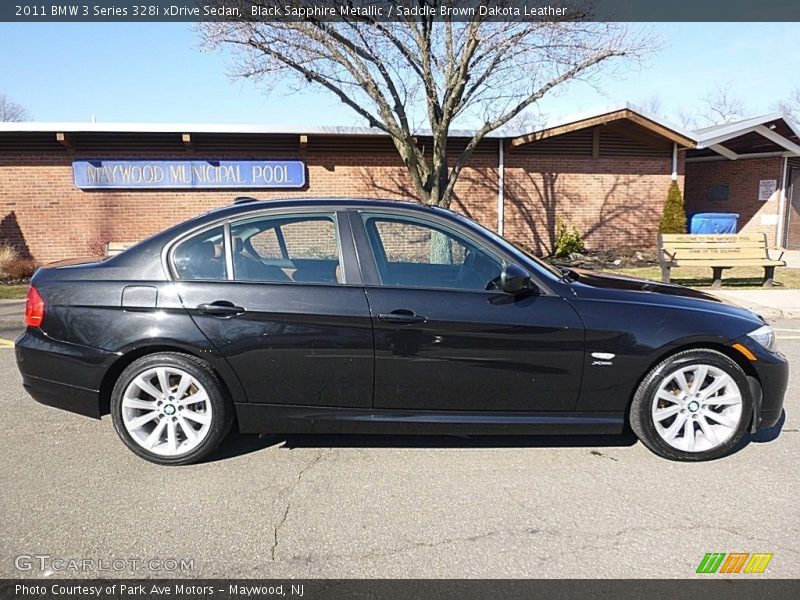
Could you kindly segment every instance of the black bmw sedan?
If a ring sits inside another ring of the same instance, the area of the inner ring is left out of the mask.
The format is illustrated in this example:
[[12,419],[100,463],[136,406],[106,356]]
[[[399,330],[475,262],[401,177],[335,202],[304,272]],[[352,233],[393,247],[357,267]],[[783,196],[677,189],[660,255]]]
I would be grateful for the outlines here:
[[621,433],[630,427],[648,448],[667,459],[691,461],[714,459],[730,453],[748,432],[774,425],[779,420],[788,377],[788,362],[776,351],[773,330],[758,315],[681,286],[552,268],[479,225],[452,212],[411,203],[340,199],[268,201],[245,201],[206,214],[166,230],[113,257],[53,264],[38,271],[32,281],[26,308],[27,331],[16,342],[16,357],[25,388],[38,402],[98,418],[108,412],[121,439],[136,454],[157,464],[192,464],[213,452],[233,426],[242,432],[359,432],[461,434]]

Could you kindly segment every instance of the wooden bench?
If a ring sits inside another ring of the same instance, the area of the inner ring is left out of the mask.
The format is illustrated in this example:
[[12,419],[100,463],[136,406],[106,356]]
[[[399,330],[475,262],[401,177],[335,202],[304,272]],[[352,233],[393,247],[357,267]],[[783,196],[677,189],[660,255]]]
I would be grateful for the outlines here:
[[136,244],[138,242],[108,242],[106,245],[105,252],[106,256],[113,256],[120,253]]
[[677,234],[659,234],[658,239],[662,281],[666,283],[670,283],[670,271],[671,267],[690,266],[711,267],[713,272],[713,288],[721,287],[723,270],[741,266],[758,266],[764,268],[764,276],[763,285],[770,288],[773,284],[775,266],[785,266],[786,262],[782,260],[783,250],[776,260],[770,257],[765,234],[719,234],[715,235]]

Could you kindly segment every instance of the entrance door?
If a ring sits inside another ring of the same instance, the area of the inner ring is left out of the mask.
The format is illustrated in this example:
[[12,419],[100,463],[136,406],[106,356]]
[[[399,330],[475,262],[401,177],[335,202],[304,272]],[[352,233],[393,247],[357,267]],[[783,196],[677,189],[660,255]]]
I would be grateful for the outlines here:
[[787,249],[800,249],[800,169],[793,169],[791,173],[789,195],[789,211],[787,231]]

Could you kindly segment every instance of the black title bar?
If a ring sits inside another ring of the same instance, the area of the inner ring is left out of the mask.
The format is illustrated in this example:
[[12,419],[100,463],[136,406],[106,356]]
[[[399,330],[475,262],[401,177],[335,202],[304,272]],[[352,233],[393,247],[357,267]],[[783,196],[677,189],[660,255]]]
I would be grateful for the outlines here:
[[800,2],[796,0],[453,0],[98,0],[3,0],[0,4],[0,22],[117,22],[298,21],[309,19],[324,21],[339,21],[358,18],[379,21],[397,21],[422,17],[437,20],[469,21],[478,18],[496,21],[537,21],[570,20],[646,22],[766,22],[771,21],[800,22]]
[[637,599],[662,600],[691,597],[706,600],[750,600],[754,598],[793,599],[800,595],[800,585],[797,580],[731,579],[711,575],[704,579],[682,580],[370,580],[333,580],[311,579],[262,580],[254,579],[234,580],[188,579],[174,580],[142,579],[136,580],[114,579],[36,579],[0,580],[0,595],[1,599],[73,600],[106,599],[147,600],[243,600],[252,598],[298,600],[415,600],[420,599],[455,600],[488,599],[509,600],[551,599],[556,600],[603,598],[618,600]]

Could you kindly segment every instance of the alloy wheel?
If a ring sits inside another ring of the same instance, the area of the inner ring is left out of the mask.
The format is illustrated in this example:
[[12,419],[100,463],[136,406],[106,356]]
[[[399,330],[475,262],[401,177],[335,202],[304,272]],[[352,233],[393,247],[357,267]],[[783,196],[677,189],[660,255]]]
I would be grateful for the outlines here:
[[199,446],[209,433],[212,421],[212,411],[211,402],[206,391],[197,379],[188,372],[174,366],[158,366],[146,370],[134,377],[125,390],[121,404],[122,421],[127,432],[136,443],[149,452],[163,456],[178,456],[190,452]]
[[738,385],[728,373],[717,367],[704,364],[696,364],[676,370],[662,380],[653,398],[651,412],[654,426],[660,437],[673,448],[687,452],[701,452],[716,449],[734,435],[742,418],[742,395]]

